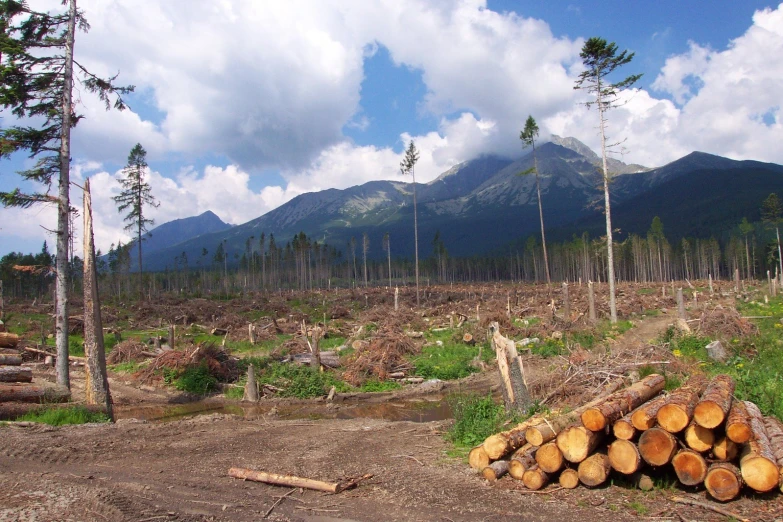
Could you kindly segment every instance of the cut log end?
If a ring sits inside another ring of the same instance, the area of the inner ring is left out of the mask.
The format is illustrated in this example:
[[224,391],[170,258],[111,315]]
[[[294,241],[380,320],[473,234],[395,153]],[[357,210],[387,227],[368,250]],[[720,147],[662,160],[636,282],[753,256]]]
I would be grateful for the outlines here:
[[604,483],[608,479],[611,467],[608,456],[602,453],[595,453],[579,464],[578,471],[579,480],[587,486],[594,487]]
[[491,460],[495,460],[501,458],[508,450],[508,443],[507,438],[503,433],[498,433],[487,438],[483,444],[484,450]]
[[712,464],[707,473],[704,484],[709,494],[716,500],[725,502],[734,499],[740,494],[743,483],[740,471],[735,465],[724,462]]
[[743,480],[750,487],[758,492],[766,492],[770,491],[779,485],[780,477],[780,471],[777,465],[766,457],[758,456],[747,456],[742,458],[740,467]]
[[477,446],[470,451],[468,457],[469,465],[474,469],[478,471],[482,470],[490,464],[490,460],[486,452],[482,446]]
[[725,436],[718,439],[712,448],[714,457],[718,460],[723,461],[731,461],[735,459],[738,453],[738,445],[726,436]]
[[496,461],[482,469],[482,475],[488,482],[493,483],[503,476],[508,472],[509,466],[509,462],[501,460],[502,461]]
[[657,419],[658,423],[662,428],[671,433],[678,433],[685,429],[689,424],[691,419],[687,412],[680,405],[672,404],[667,404],[660,408],[657,415]]
[[635,473],[639,468],[641,464],[641,457],[638,448],[634,443],[627,440],[617,439],[608,447],[608,457],[612,468],[621,473],[628,475]]
[[706,477],[708,469],[706,461],[700,454],[692,450],[686,449],[678,452],[671,461],[680,482],[685,485],[692,486],[702,483]]
[[541,469],[548,473],[555,473],[561,469],[564,466],[565,460],[561,451],[554,442],[550,442],[541,446],[537,451],[535,455],[535,459]]
[[643,433],[639,440],[638,448],[643,459],[652,466],[661,466],[669,463],[674,455],[677,448],[677,442],[674,436],[667,431],[660,428],[651,428]]
[[715,436],[712,430],[699,425],[694,422],[685,429],[685,440],[688,447],[698,452],[705,452],[711,449],[715,441]]
[[603,432],[597,432],[591,431],[582,426],[575,426],[562,431],[557,437],[557,445],[566,460],[573,463],[579,463],[586,459],[595,449],[603,437]]
[[575,489],[579,484],[579,476],[577,470],[568,468],[563,470],[560,474],[559,479],[559,485],[565,489]]
[[629,440],[633,439],[636,433],[636,429],[631,422],[630,419],[621,419],[614,423],[613,428],[613,433],[616,439]]
[[726,415],[721,406],[712,401],[699,402],[694,411],[694,419],[696,423],[705,428],[712,429],[720,425],[725,419]]
[[546,472],[536,465],[526,471],[523,476],[523,482],[526,487],[531,490],[538,490],[545,486],[549,481],[550,477]]

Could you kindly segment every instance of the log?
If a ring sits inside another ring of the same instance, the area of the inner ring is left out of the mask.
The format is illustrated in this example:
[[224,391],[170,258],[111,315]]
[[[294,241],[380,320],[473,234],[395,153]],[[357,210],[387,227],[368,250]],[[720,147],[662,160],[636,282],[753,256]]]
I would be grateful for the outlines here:
[[18,335],[12,333],[6,332],[0,332],[0,347],[5,348],[15,348],[18,344],[20,339]]
[[592,431],[600,431],[612,424],[626,414],[648,401],[663,390],[665,383],[665,379],[662,375],[652,374],[626,388],[613,393],[600,404],[587,409],[581,414],[582,425]]
[[609,446],[607,455],[609,459],[610,466],[617,471],[626,475],[630,475],[638,471],[641,465],[641,456],[637,445],[630,441],[622,439],[617,439]]
[[613,433],[616,439],[629,440],[634,438],[637,431],[631,420],[632,413],[629,413],[617,420],[613,425]]
[[668,396],[666,402],[658,411],[656,419],[660,427],[672,433],[678,433],[685,429],[690,423],[693,417],[693,413],[700,396],[706,385],[704,378],[700,376],[692,376],[686,384],[675,390]]
[[740,455],[740,468],[743,480],[751,488],[759,492],[767,492],[779,485],[780,474],[776,459],[772,451],[761,413],[756,405],[748,401],[744,401],[749,417],[752,435],[748,443],[744,446]]
[[717,427],[724,421],[730,410],[732,402],[732,398],[735,388],[734,380],[728,375],[722,374],[716,376],[710,381],[696,406],[694,410],[694,419],[697,424],[705,428],[712,429]]
[[32,382],[32,369],[18,366],[12,366],[8,367],[0,367],[0,382],[23,382],[28,383]]
[[738,444],[742,444],[750,440],[752,433],[747,407],[743,401],[733,401],[726,423],[726,435],[732,441]]
[[648,475],[641,472],[637,472],[629,477],[632,484],[637,488],[643,491],[650,491],[654,489],[655,485],[653,479]]
[[42,403],[51,402],[55,403],[60,402],[66,402],[70,397],[70,392],[67,388],[58,385],[52,386],[23,383],[2,383],[0,386],[0,402],[29,402]]
[[536,461],[535,456],[539,448],[528,444],[527,444],[515,452],[509,462],[509,473],[515,480],[523,480],[524,472],[536,465]]
[[653,466],[661,466],[669,463],[673,457],[678,446],[676,438],[669,432],[661,428],[655,427],[645,431],[640,437],[638,447],[642,458],[649,464]]
[[560,432],[557,437],[557,445],[566,460],[573,463],[578,463],[583,461],[595,450],[599,443],[603,438],[603,432],[599,432],[591,431],[582,426],[573,426]]
[[631,413],[631,422],[635,429],[639,431],[645,431],[655,426],[656,418],[658,411],[665,403],[667,399],[667,396],[660,396],[642,405]]
[[[54,353],[44,350],[38,349],[30,347],[24,347],[23,350],[28,352],[46,356],[55,358],[58,356]],[[87,359],[86,357],[73,356],[69,356],[68,358],[70,362],[71,361],[77,362],[86,363]]]
[[783,425],[778,419],[771,417],[765,417],[764,422],[772,450],[779,468],[780,477],[780,481],[779,481],[781,492],[783,492]]
[[0,365],[19,366],[21,365],[23,361],[21,355],[5,354],[0,354]]
[[479,445],[470,450],[468,457],[469,464],[474,470],[480,471],[484,468],[489,465],[491,461],[484,450],[483,445]]
[[708,469],[707,463],[703,456],[697,452],[690,449],[682,449],[672,458],[672,464],[679,480],[683,484],[687,486],[693,486],[704,482]]
[[715,441],[715,436],[713,430],[704,427],[696,423],[694,419],[685,430],[684,437],[686,443],[688,447],[698,452],[705,452],[711,449]]
[[216,336],[226,336],[228,332],[228,330],[227,329],[219,328],[215,328],[211,329],[210,334]]
[[608,456],[604,453],[595,453],[580,463],[578,469],[578,474],[580,482],[587,486],[594,487],[604,483],[608,479],[611,468]]
[[584,411],[597,405],[604,401],[605,397],[617,390],[623,383],[623,379],[621,378],[610,383],[597,398],[566,414],[536,424],[526,430],[525,435],[526,440],[534,445],[539,446],[556,438],[559,433],[566,428],[580,421],[581,415]]
[[536,415],[512,428],[506,431],[492,435],[484,441],[483,446],[488,456],[492,460],[496,460],[524,446],[526,442],[526,430],[542,421],[542,416]]
[[537,465],[533,465],[530,469],[526,470],[523,476],[523,482],[526,487],[531,490],[538,490],[545,486],[549,482],[550,478],[549,474],[542,469]]
[[579,478],[578,471],[570,468],[566,468],[560,473],[559,480],[559,485],[565,489],[575,489],[579,484]]
[[565,460],[562,453],[555,442],[551,442],[551,441],[541,446],[535,454],[535,460],[541,469],[547,473],[553,474],[559,471],[565,464]]
[[740,494],[743,484],[743,482],[740,470],[733,464],[728,462],[718,462],[710,465],[705,478],[704,484],[710,496],[717,500],[725,502],[734,499]]
[[508,473],[509,467],[509,462],[505,460],[499,460],[492,463],[482,469],[482,475],[488,482],[493,483],[503,476]]
[[726,436],[723,436],[718,439],[713,446],[712,450],[714,458],[721,461],[732,461],[736,458],[739,449],[737,444]]
[[[300,477],[257,471],[241,468],[230,468],[228,472],[229,476],[240,479],[266,483],[268,484],[302,488],[331,493],[338,493],[356,487],[358,481],[354,479],[336,483],[332,483]],[[371,478],[372,475],[365,475],[361,479]]]

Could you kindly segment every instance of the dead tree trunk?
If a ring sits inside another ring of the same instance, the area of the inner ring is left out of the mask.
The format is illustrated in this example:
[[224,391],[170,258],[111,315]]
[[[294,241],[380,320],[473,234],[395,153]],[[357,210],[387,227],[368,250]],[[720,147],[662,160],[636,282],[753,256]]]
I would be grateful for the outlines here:
[[9,367],[0,367],[0,382],[32,382],[32,369],[19,366],[11,366]]
[[589,315],[588,315],[590,323],[593,324],[596,322],[595,301],[594,287],[592,281],[588,281],[588,295]]
[[503,395],[507,411],[524,411],[530,406],[531,402],[525,381],[522,362],[517,352],[514,341],[508,339],[500,334],[498,322],[493,322],[490,327],[492,334],[492,344],[496,354],[503,390]]
[[85,368],[86,377],[85,396],[87,404],[100,405],[105,405],[108,416],[113,420],[112,400],[109,387],[106,363],[97,274],[95,263],[95,253],[93,233],[90,183],[88,178],[84,185],[84,234],[83,288],[84,310],[84,343],[87,361]]
[[23,361],[21,355],[5,354],[0,354],[0,365],[20,366]]
[[250,364],[247,371],[247,381],[244,390],[243,400],[246,401],[257,402],[259,399],[258,381],[256,380],[254,366]]
[[626,440],[630,440],[635,437],[637,430],[633,425],[631,419],[632,413],[629,413],[617,420],[613,425],[613,434],[617,439]]

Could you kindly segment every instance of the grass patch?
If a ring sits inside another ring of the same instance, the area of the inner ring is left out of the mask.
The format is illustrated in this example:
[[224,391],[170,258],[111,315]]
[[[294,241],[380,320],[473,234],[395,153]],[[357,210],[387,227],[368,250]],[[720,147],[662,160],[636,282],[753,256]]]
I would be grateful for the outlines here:
[[445,436],[456,446],[464,448],[471,448],[482,442],[490,435],[499,432],[502,425],[505,420],[504,406],[495,403],[490,395],[483,396],[473,394],[469,395],[452,395],[447,399],[453,413],[455,421]]
[[[436,378],[443,380],[453,380],[463,378],[479,370],[470,364],[479,353],[479,347],[462,344],[458,344],[449,340],[441,346],[435,345],[425,346],[419,355],[414,356],[411,361],[416,366],[416,375],[428,379]],[[491,351],[488,346],[484,346],[483,354],[486,361]]]
[[322,351],[327,351],[332,350],[338,347],[343,346],[347,339],[344,337],[335,336],[326,338],[320,340],[319,347]]
[[376,379],[368,379],[359,389],[359,391],[366,392],[384,392],[396,390],[402,388],[401,384],[395,381],[389,380],[383,381]]
[[103,413],[92,412],[81,406],[75,406],[66,408],[47,408],[31,411],[16,420],[21,421],[25,421],[41,423],[56,426],[80,424],[93,423],[104,423],[110,421],[109,417]]
[[546,338],[541,342],[528,345],[531,349],[531,353],[546,358],[551,357],[555,357],[567,352],[565,342],[561,339]]
[[646,515],[649,511],[649,508],[640,502],[635,501],[628,503],[628,507],[634,511],[637,515],[642,516]]
[[184,370],[172,383],[176,389],[198,395],[204,395],[216,391],[218,382],[216,378],[211,375],[206,365],[202,364],[197,367],[191,367]]
[[330,372],[321,372],[311,368],[297,365],[271,362],[257,376],[257,380],[262,383],[271,385],[282,389],[279,395],[283,397],[292,397],[302,399],[324,396],[330,387],[334,385],[338,392],[348,391],[351,387],[346,383],[337,379]]
[[130,374],[134,373],[139,370],[142,364],[137,362],[132,362],[124,362],[109,366],[110,370],[116,373]]
[[231,386],[225,389],[224,394],[227,399],[241,400],[244,396],[244,390],[246,383],[246,378],[242,378],[233,386]]

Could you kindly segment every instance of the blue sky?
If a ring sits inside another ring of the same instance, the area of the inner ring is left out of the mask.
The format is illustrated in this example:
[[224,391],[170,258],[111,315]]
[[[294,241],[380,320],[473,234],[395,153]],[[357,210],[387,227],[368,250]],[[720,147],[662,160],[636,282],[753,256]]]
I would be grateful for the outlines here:
[[[91,175],[96,216],[96,242],[101,249],[128,237],[111,198],[119,189],[116,179],[131,147],[139,141],[148,151],[151,185],[162,206],[149,212],[160,223],[210,210],[235,225],[253,219],[303,192],[346,187],[376,179],[398,179],[400,155],[407,141],[414,138],[423,155],[416,169],[417,181],[429,181],[455,164],[484,153],[521,155],[518,132],[528,114],[535,115],[545,140],[551,133],[575,137],[596,149],[595,116],[579,104],[585,99],[571,87],[580,70],[579,50],[584,39],[597,35],[637,54],[622,74],[645,73],[636,90],[623,93],[627,104],[610,117],[610,135],[626,141],[627,153],[622,159],[651,166],[662,165],[696,149],[725,156],[783,163],[781,105],[783,86],[783,4],[751,1],[630,2],[617,0],[558,2],[491,0],[294,0],[284,3],[233,0],[221,3],[203,0],[79,0],[93,29],[77,36],[76,57],[101,75],[121,71],[120,80],[138,86],[129,111],[106,113],[89,94],[80,92],[79,110],[86,116],[73,133],[73,169],[76,182]],[[38,251],[54,223],[53,208],[32,210],[0,209],[0,251]],[[21,157],[0,164],[0,190],[20,185],[14,171],[23,164]],[[32,0],[33,9],[62,9],[58,0]],[[72,198],[78,203],[82,194],[74,188]]]

